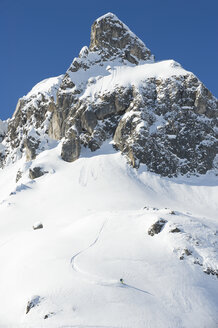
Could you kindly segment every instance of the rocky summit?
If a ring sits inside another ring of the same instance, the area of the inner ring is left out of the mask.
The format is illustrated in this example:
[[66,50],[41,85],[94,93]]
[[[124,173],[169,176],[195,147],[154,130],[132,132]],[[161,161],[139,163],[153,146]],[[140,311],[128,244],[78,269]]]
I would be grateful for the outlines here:
[[95,21],[92,25],[90,47],[84,46],[81,50],[78,57],[74,59],[67,72],[63,75],[45,80],[36,85],[28,94],[19,100],[12,118],[5,122],[0,121],[0,163],[1,167],[13,162],[25,155],[27,161],[33,160],[40,152],[52,148],[55,142],[61,141],[61,156],[64,161],[71,162],[77,160],[80,156],[82,147],[87,147],[94,151],[100,148],[106,139],[112,139],[114,147],[125,155],[133,167],[139,168],[141,164],[145,164],[148,170],[163,176],[194,175],[204,174],[209,171],[217,172],[218,166],[217,145],[218,147],[217,133],[218,101],[194,74],[183,69],[177,62],[170,60],[155,63],[153,54],[140,39],[123,23],[113,13],[108,13]]

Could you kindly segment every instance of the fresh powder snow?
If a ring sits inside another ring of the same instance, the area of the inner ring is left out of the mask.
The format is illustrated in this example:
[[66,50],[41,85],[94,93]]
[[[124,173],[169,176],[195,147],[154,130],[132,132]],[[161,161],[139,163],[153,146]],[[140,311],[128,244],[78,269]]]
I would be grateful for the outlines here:
[[[119,152],[115,152],[111,143],[106,142],[101,149],[93,153],[85,149],[82,150],[81,158],[73,163],[67,163],[60,159],[60,143],[52,149],[41,152],[35,161],[26,163],[22,159],[0,171],[0,241],[0,260],[2,264],[0,274],[0,291],[1,295],[0,308],[0,327],[136,327],[181,328],[216,327],[218,321],[217,310],[217,296],[218,288],[216,276],[203,272],[210,268],[217,269],[217,256],[214,251],[217,241],[218,181],[212,177],[172,179],[162,178],[143,169],[137,171],[128,165],[125,158]],[[28,169],[33,166],[39,166],[49,173],[35,180],[28,178]],[[152,236],[147,233],[151,226],[162,217],[166,222],[160,233]],[[18,167],[23,173],[22,177],[16,185],[15,180]],[[33,226],[38,221],[44,226],[40,229],[33,230]]]

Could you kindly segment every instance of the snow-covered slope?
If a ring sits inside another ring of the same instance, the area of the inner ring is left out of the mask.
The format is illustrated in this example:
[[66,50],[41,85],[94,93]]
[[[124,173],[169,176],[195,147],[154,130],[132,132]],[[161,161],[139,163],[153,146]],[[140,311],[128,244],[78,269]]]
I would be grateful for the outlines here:
[[111,12],[94,21],[91,30],[90,46],[83,47],[64,75],[47,79],[39,83],[25,96],[19,100],[13,117],[6,122],[0,122],[0,328],[157,328],[218,328],[218,289],[217,224],[218,202],[218,175],[217,134],[218,102],[194,74],[185,70],[172,59],[154,63],[154,57],[144,43]]
[[[92,72],[91,77],[98,76],[96,83],[93,79],[89,81],[90,83],[86,88],[84,93],[81,98],[92,97],[94,101],[95,95],[101,96],[114,90],[121,87],[125,88],[133,86],[137,88],[143,88],[143,82],[147,79],[156,79],[154,78],[165,79],[173,77],[175,78],[181,76],[187,75],[189,73],[179,65],[179,64],[172,60],[165,61],[154,63],[148,63],[137,66],[109,66],[105,67],[110,74],[109,74],[100,78],[95,72]],[[74,74],[71,74],[73,80],[74,78]],[[89,79],[86,78],[84,82]],[[88,69],[87,73],[90,74]]]
[[28,98],[34,96],[41,93],[45,94],[49,98],[53,96],[54,99],[56,99],[56,94],[62,80],[63,76],[64,75],[60,75],[60,76],[49,78],[44,80],[40,82],[32,88],[32,90],[23,98],[27,97]]
[[[216,254],[217,240],[218,181],[209,176],[199,179],[185,181],[162,178],[142,170],[137,171],[129,166],[123,156],[114,150],[111,144],[105,143],[100,151],[93,153],[83,148],[81,158],[73,163],[65,163],[59,156],[60,145],[39,155],[35,161],[26,163],[18,162],[0,172],[0,218],[0,260],[2,264],[0,274],[0,291],[1,295],[0,308],[0,327],[129,327],[216,328],[218,320],[216,295],[218,291],[217,278],[218,263]],[[49,173],[35,180],[28,179],[29,170],[34,166],[39,166]],[[147,233],[152,225],[160,219],[166,220],[161,232],[152,236]],[[18,168],[22,168],[23,176],[16,185],[15,180]],[[32,227],[37,220],[43,224],[43,229],[33,231]],[[27,304],[32,299],[32,307],[26,315]],[[124,284],[119,282],[122,277]]]

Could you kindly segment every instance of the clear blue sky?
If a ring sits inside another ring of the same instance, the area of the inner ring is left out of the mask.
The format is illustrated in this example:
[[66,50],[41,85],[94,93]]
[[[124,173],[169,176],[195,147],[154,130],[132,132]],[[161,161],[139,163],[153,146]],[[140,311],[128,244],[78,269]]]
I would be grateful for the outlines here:
[[75,56],[77,56],[82,46],[89,45],[90,31],[91,25],[96,18],[110,11],[116,14],[134,33],[140,37],[156,56],[156,60],[173,59],[179,62],[186,69],[194,72],[216,97],[218,97],[218,0],[148,0],[128,0],[124,1],[118,0],[92,0],[88,1],[70,0],[0,0],[0,42],[1,48],[0,57],[0,85],[1,89],[0,106],[0,118],[5,119],[11,116],[15,108],[18,98],[23,96],[39,81],[48,77],[59,75],[65,72]]

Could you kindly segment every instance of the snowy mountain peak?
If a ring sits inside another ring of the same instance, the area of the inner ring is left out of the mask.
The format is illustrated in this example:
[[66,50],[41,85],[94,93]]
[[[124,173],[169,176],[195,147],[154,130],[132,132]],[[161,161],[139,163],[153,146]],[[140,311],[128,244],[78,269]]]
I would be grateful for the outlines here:
[[140,39],[115,15],[111,13],[105,14],[107,15],[102,16],[96,20],[92,26],[91,30],[91,34],[90,51],[96,51],[100,50],[104,52],[107,57],[117,55],[121,55],[123,59],[125,59],[132,63],[137,64],[141,60],[153,60],[153,56],[152,56],[150,51]]
[[148,170],[167,177],[189,174],[199,175],[218,170],[217,152],[218,144],[217,131],[218,103],[216,99],[194,74],[183,69],[179,64],[172,60],[154,62],[150,51],[140,39],[122,22],[111,12],[95,20],[92,26],[90,47],[84,46],[74,60],[65,74],[55,78],[46,79],[35,86],[26,96],[19,100],[13,118],[9,120],[7,133],[1,133],[0,162],[2,167],[26,155],[26,161],[34,160],[42,152],[60,143],[60,154],[62,159],[69,162],[77,160],[85,147],[95,151],[100,148],[106,140],[112,139],[115,148],[124,154],[132,166],[139,168],[141,164],[145,164]]
[[[105,14],[107,15],[102,16],[95,21],[91,28],[90,47],[85,46],[79,51],[79,56],[74,59],[65,76],[61,85],[61,89],[65,90],[75,85],[75,77],[78,81],[78,77],[71,74],[80,71],[86,71],[92,67],[97,66],[105,66],[105,63],[116,65],[137,65],[141,63],[154,61],[154,57],[146,46],[129,28],[112,13]],[[102,70],[96,69],[99,74]],[[84,73],[79,74],[83,75]]]
[[65,74],[44,80],[36,85],[28,94],[19,100],[13,118],[0,123],[0,328],[65,328],[70,327],[91,328],[216,328],[218,321],[218,269],[217,244],[218,228],[217,222],[218,204],[218,168],[218,102],[194,74],[185,70],[174,60],[154,62],[148,48],[113,14],[109,13],[96,20],[92,27],[90,48],[84,46]]
[[108,19],[116,21],[119,20],[117,16],[113,13],[111,12],[109,12],[105,14],[96,19],[96,21],[98,24],[101,20]]

